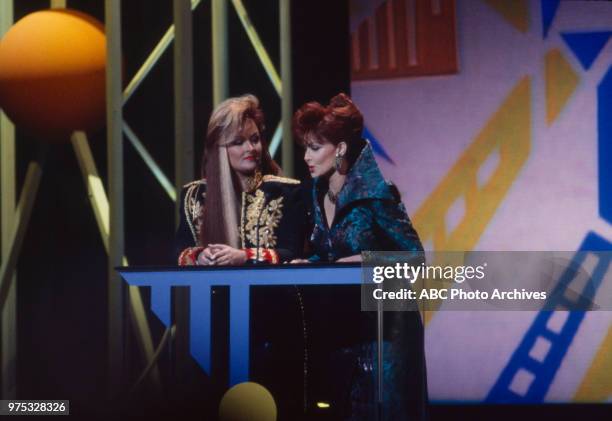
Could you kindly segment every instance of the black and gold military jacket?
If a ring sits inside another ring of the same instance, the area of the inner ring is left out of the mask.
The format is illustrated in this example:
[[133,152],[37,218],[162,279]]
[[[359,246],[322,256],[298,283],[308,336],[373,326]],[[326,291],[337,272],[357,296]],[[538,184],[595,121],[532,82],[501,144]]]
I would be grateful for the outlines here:
[[[255,257],[259,260],[264,260],[285,262],[302,255],[307,227],[307,220],[300,180],[270,175],[265,175],[257,188],[251,192],[242,192],[241,197],[240,225],[239,229],[241,248],[245,249],[250,259]],[[206,200],[206,180],[196,180],[184,186],[181,193],[180,221],[176,236],[175,253],[177,259],[185,249],[203,246],[200,242],[200,231],[203,226],[203,213]],[[274,259],[263,259],[268,255],[268,251],[275,255]]]

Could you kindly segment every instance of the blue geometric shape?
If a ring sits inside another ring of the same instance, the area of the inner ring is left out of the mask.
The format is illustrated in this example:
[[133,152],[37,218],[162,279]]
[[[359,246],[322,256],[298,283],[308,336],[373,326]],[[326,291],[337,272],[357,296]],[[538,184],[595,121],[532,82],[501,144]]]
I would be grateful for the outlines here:
[[541,14],[542,22],[543,38],[546,38],[553,21],[560,2],[560,0],[541,0]]
[[278,267],[213,268],[205,267],[146,269],[118,268],[119,272],[129,285],[145,287],[151,287],[152,294],[151,307],[166,326],[171,324],[171,289],[175,286],[189,286],[191,295],[190,316],[190,350],[195,359],[205,372],[209,373],[212,366],[212,355],[211,294],[213,286],[229,286],[230,301],[229,316],[229,374],[230,386],[249,380],[249,371],[250,287],[280,285],[361,285],[362,270],[360,266],[355,264],[335,264],[333,265],[308,265],[304,267],[289,265]]
[[385,160],[395,166],[394,162],[385,150],[381,143],[375,138],[368,128],[364,126],[362,137],[370,141],[374,153],[380,156]]
[[171,325],[171,317],[170,310],[171,296],[170,291],[166,288],[160,288],[152,285],[151,290],[151,306],[152,310],[157,316],[166,328]]
[[597,88],[598,108],[597,112],[598,124],[598,171],[599,213],[602,218],[612,224],[612,67],[610,67]]
[[190,289],[190,352],[194,358],[206,373],[211,373],[212,356],[211,349],[212,338],[211,331],[207,326],[211,319],[211,287],[207,285],[193,285]]
[[612,31],[600,31],[597,32],[562,33],[562,38],[580,62],[585,70],[589,69],[605,45],[612,34]]
[[249,359],[242,357],[246,354],[250,344],[250,336],[249,325],[245,326],[245,320],[248,321],[250,312],[250,286],[246,284],[244,285],[234,285],[230,290],[230,312],[229,319],[230,327],[229,350],[229,359],[235,363],[230,365],[230,384],[234,385],[242,382],[249,378]]
[[[496,381],[485,400],[488,403],[536,404],[542,403],[572,343],[585,316],[585,311],[569,311],[568,315],[559,332],[553,332],[547,328],[549,320],[555,312],[549,310],[555,307],[564,300],[564,295],[571,281],[574,277],[575,267],[580,267],[589,252],[606,251],[612,250],[612,244],[604,238],[593,232],[588,232],[572,261],[575,265],[570,265],[562,275],[549,297],[544,310],[540,311]],[[577,291],[587,303],[592,301],[612,263],[612,259],[609,254],[598,254],[598,263],[594,269],[588,282],[582,291]],[[534,377],[525,394],[521,395],[510,389],[515,376],[522,370],[529,372]],[[531,357],[530,353],[539,337],[546,339],[551,345],[543,361],[538,361]]]
[[590,232],[585,239],[581,245],[579,251],[589,252],[593,251],[597,252],[606,251],[612,251],[612,245],[609,241],[604,238],[593,232]]

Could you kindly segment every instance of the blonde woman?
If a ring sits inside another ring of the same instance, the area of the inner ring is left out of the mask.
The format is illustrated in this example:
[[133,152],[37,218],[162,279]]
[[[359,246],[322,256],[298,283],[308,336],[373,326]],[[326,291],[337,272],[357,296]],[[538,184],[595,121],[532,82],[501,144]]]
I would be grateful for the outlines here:
[[[257,98],[251,94],[226,100],[217,106],[210,117],[202,161],[202,178],[185,185],[181,194],[181,218],[176,238],[176,254],[179,265],[227,266],[254,263],[278,264],[301,256],[305,236],[306,218],[299,181],[279,176],[280,169],[269,155],[264,136],[264,117]],[[302,411],[304,351],[304,326],[297,287],[254,288],[251,293],[251,352],[250,378],[268,388],[275,398],[281,419],[293,419]],[[224,306],[222,297],[227,297],[227,292],[217,288],[212,298],[214,310]]]
[[274,264],[287,261],[301,254],[304,239],[305,212],[301,201],[300,181],[279,176],[280,169],[270,156],[263,136],[264,116],[256,97],[251,94],[228,99],[217,106],[210,117],[202,161],[202,178],[185,185],[181,194],[181,217],[176,240],[176,250],[179,265],[240,265],[250,262],[263,262]]

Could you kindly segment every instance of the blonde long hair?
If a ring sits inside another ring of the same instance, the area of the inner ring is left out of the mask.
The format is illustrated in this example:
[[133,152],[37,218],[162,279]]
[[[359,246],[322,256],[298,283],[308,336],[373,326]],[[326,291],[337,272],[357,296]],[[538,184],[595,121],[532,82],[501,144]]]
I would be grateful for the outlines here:
[[263,112],[260,107],[259,100],[253,95],[247,94],[242,96],[227,99],[219,104],[213,111],[209,121],[202,162],[202,176],[207,182],[207,187],[203,226],[200,232],[200,243],[204,246],[215,243],[227,244],[238,249],[240,245],[239,232],[240,214],[240,190],[237,177],[230,164],[226,146],[233,141],[242,130],[246,121],[250,118],[257,125],[262,141],[262,153],[260,167],[262,174],[269,174],[278,175],[280,169],[269,154],[263,133],[265,128]]

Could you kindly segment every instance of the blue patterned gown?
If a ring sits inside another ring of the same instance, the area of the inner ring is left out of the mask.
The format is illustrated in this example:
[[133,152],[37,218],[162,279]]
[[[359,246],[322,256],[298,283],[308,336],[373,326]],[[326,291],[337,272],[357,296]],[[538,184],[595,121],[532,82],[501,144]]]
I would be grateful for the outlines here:
[[[370,420],[376,418],[376,395],[375,391],[376,359],[375,331],[376,312],[361,312],[359,289],[339,287],[330,293],[306,294],[306,305],[311,351],[308,392],[310,401],[330,401],[334,419]],[[329,228],[322,205],[328,188],[326,179],[318,178],[313,181],[312,200],[313,231],[310,242],[314,253],[309,260],[316,262],[328,262],[367,251],[403,251],[422,252],[422,245],[401,201],[396,187],[384,179],[376,162],[370,145],[365,141],[362,151],[348,173],[343,187],[338,196],[334,218]],[[384,398],[383,409],[384,419],[397,421],[426,419],[427,392],[423,328],[419,313],[415,311],[385,312],[384,345]]]

